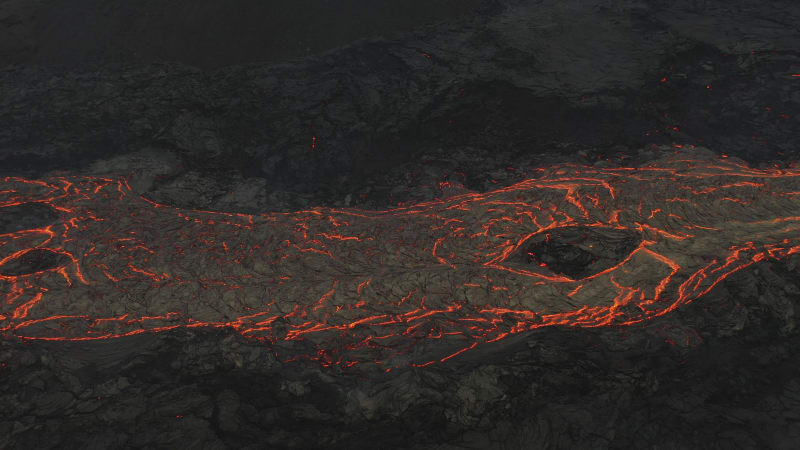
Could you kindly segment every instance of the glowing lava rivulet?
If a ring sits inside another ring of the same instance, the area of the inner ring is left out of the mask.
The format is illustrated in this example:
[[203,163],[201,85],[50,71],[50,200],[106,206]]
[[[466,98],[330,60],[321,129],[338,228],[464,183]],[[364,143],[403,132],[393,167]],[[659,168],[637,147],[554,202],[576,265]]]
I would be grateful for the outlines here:
[[[6,337],[30,340],[81,340],[104,339],[182,328],[213,327],[228,329],[265,342],[305,341],[309,352],[285,356],[286,361],[305,357],[329,365],[349,366],[370,361],[388,368],[407,363],[425,366],[525,330],[556,325],[591,327],[637,324],[700,298],[731,273],[768,258],[779,259],[800,251],[800,170],[759,170],[700,149],[672,155],[639,168],[604,168],[567,164],[540,169],[533,178],[488,193],[469,193],[401,208],[379,211],[319,207],[298,212],[251,215],[180,209],[159,204],[132,192],[125,178],[57,177],[43,179],[3,178],[0,187],[0,208],[35,203],[53,208],[61,218],[52,225],[0,234],[0,328]],[[444,338],[460,343],[459,350],[441,358],[406,357],[427,340]],[[536,255],[552,246],[573,251],[580,270],[555,262],[557,255]],[[583,237],[575,242],[555,242],[569,234]],[[623,240],[631,245],[613,259]]]

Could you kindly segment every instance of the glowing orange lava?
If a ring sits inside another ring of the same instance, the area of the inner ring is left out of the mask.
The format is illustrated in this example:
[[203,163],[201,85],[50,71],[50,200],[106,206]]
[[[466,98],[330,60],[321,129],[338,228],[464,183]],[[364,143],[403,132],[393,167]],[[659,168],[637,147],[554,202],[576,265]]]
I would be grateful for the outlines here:
[[[54,225],[0,235],[0,328],[5,336],[31,340],[80,340],[105,339],[182,328],[214,327],[228,329],[269,344],[303,340],[308,351],[284,356],[286,361],[305,357],[329,365],[349,366],[370,361],[389,368],[408,363],[423,367],[515,333],[551,325],[592,327],[630,325],[664,314],[704,295],[725,277],[756,262],[800,252],[800,170],[757,170],[729,158],[719,159],[699,150],[678,152],[641,168],[604,168],[567,164],[537,170],[534,178],[487,193],[470,193],[392,210],[376,211],[318,208],[298,212],[251,215],[180,209],[162,205],[133,193],[125,178],[59,177],[37,180],[5,177],[0,185],[0,208],[37,202],[52,207],[61,217]],[[638,246],[614,266],[577,280],[517,257],[525,245],[562,227],[589,227],[600,235],[624,229],[641,237]],[[460,344],[459,351],[431,360],[418,352],[428,339],[446,339]],[[61,262],[33,273],[13,273],[8,267],[45,253]]]

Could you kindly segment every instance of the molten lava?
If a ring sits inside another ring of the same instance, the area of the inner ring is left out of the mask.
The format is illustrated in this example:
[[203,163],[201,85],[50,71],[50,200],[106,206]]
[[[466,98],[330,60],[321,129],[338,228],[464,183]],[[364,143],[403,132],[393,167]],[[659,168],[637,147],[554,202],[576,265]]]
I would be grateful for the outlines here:
[[[251,215],[180,209],[159,204],[133,193],[125,178],[59,177],[43,179],[3,178],[0,187],[0,209],[30,204],[47,205],[60,216],[52,225],[0,234],[0,328],[6,337],[35,340],[79,340],[106,339],[181,328],[218,327],[270,344],[303,340],[306,351],[286,356],[285,360],[308,358],[343,366],[371,361],[387,368],[409,363],[422,367],[516,333],[544,326],[622,326],[646,321],[699,298],[732,273],[767,258],[779,259],[800,251],[800,170],[760,170],[699,150],[679,152],[643,167],[605,168],[567,164],[537,170],[533,178],[488,193],[470,193],[396,209],[378,211],[320,208],[294,212]],[[460,342],[459,350],[433,360],[418,351],[430,338]]]

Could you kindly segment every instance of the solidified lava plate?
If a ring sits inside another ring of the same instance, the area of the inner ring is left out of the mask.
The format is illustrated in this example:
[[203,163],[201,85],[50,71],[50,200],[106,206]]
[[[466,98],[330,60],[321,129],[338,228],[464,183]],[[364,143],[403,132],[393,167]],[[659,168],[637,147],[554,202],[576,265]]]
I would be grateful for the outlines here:
[[[294,212],[251,215],[179,209],[154,202],[134,193],[124,178],[60,177],[41,179],[4,178],[0,184],[0,208],[45,205],[59,214],[54,224],[0,234],[0,328],[6,337],[41,340],[80,340],[105,339],[180,328],[219,327],[271,344],[301,340],[306,351],[280,355],[284,360],[313,359],[327,365],[383,364],[386,370],[405,364],[423,366],[443,361],[472,348],[533,328],[557,325],[590,327],[634,325],[701,298],[728,275],[764,259],[779,259],[800,251],[800,169],[760,170],[700,148],[676,153],[641,167],[607,168],[566,164],[534,170],[535,177],[488,193],[468,193],[402,208],[380,211],[320,208]],[[458,350],[433,360],[418,349],[434,338],[458,344]]]

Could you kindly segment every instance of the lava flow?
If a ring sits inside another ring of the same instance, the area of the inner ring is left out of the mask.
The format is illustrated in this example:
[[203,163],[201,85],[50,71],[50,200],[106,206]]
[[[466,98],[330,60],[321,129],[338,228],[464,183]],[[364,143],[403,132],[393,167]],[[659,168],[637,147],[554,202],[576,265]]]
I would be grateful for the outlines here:
[[[59,215],[54,224],[34,229],[19,229],[0,235],[0,329],[7,338],[38,340],[81,340],[104,339],[183,328],[212,327],[227,329],[272,345],[294,341],[298,353],[282,356],[287,360],[310,358],[327,365],[349,366],[370,361],[388,369],[403,364],[428,365],[519,332],[552,325],[592,327],[637,324],[700,298],[731,273],[768,258],[779,259],[800,251],[800,170],[754,169],[699,148],[675,153],[640,168],[604,168],[567,164],[540,169],[535,177],[492,192],[467,194],[385,211],[321,208],[294,212],[251,215],[180,209],[159,204],[133,193],[124,178],[58,177],[43,179],[3,178],[0,187],[0,208],[49,207]],[[429,339],[445,339],[459,350],[433,359],[423,351]]]

